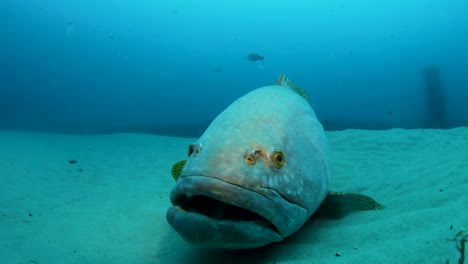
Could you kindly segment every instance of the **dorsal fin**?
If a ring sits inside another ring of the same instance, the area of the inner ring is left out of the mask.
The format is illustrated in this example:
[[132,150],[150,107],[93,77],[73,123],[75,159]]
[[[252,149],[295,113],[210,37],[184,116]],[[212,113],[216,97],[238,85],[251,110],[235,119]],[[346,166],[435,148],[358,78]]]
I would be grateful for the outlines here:
[[309,102],[310,104],[309,99],[305,91],[298,85],[292,83],[284,74],[280,74],[280,75],[277,81],[277,85],[283,86],[287,87],[298,94],[302,97],[308,102]]

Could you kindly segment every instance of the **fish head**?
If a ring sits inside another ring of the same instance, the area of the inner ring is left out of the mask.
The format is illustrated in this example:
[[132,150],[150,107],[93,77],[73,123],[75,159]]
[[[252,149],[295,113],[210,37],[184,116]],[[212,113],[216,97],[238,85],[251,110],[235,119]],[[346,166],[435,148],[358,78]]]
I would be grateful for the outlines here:
[[[249,112],[247,101],[232,105],[216,118],[201,138],[187,147],[188,157],[171,192],[170,198],[173,206],[168,209],[166,216],[168,221],[179,234],[187,241],[194,244],[225,248],[253,248],[280,241],[298,230],[322,202],[328,190],[329,180],[327,158],[327,153],[323,153],[323,132],[321,126],[315,126],[317,122],[311,107],[276,107],[269,104],[264,106],[270,109],[262,108],[262,101],[270,102],[264,97],[259,97],[263,99],[254,107],[263,111]],[[290,110],[299,116],[291,116]],[[299,102],[308,105],[302,98]]]

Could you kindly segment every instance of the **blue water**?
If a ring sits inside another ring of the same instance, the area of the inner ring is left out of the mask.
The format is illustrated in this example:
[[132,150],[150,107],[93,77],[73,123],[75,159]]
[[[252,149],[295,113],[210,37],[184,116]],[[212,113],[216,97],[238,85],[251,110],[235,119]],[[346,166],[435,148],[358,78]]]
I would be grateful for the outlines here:
[[[240,96],[258,87],[274,84],[279,74],[284,73],[307,91],[317,113],[327,129],[361,128],[368,129],[431,127],[450,127],[468,125],[468,0],[352,1],[176,1],[141,1],[105,0],[101,1],[1,0],[0,7],[0,128],[82,133],[119,132],[151,132],[165,134],[198,135],[218,113]],[[437,67],[440,82],[428,92],[423,73],[426,67]],[[265,57],[264,62],[251,62],[245,57],[253,51]]]

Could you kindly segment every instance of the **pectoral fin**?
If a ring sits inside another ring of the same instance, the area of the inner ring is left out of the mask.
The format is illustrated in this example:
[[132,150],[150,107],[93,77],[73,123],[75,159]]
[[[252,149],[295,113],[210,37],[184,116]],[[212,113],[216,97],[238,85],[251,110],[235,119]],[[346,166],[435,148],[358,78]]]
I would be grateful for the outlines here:
[[360,194],[352,193],[330,192],[326,197],[319,208],[316,213],[317,217],[327,219],[340,219],[355,211],[378,210],[386,208],[377,202],[372,198],[368,196]]

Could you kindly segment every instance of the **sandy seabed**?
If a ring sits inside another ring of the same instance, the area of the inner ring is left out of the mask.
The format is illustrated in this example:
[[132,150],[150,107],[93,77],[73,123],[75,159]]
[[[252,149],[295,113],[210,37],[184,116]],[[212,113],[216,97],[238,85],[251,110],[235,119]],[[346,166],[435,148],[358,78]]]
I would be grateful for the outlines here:
[[90,135],[63,135],[0,130],[0,263],[251,263],[447,263],[457,263],[460,253],[453,238],[461,230],[468,227],[468,127],[446,130],[409,130],[395,129],[384,131],[349,130],[337,132],[327,132],[331,150],[333,167],[332,191],[357,192],[371,196],[387,207],[383,210],[357,212],[338,220],[308,221],[300,231],[283,242],[259,249],[240,251],[201,248],[187,244],[166,222],[165,211],[170,206],[169,193],[174,183],[169,171],[173,163],[186,158],[187,147],[194,139],[137,134]]

